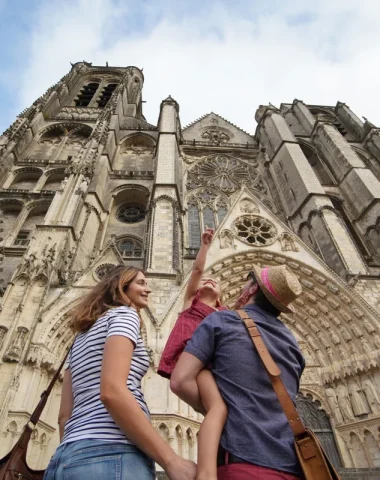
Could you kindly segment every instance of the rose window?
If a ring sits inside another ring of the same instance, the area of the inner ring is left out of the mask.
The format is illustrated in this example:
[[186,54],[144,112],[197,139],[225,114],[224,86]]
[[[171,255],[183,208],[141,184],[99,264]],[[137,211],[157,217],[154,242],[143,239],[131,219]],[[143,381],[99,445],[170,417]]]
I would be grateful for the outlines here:
[[197,164],[189,171],[189,175],[187,187],[189,189],[197,185],[205,184],[210,186],[214,186],[226,193],[232,193],[241,187],[242,184],[246,184],[253,185],[259,175],[254,167],[236,159],[221,155],[207,159]]
[[101,280],[107,276],[116,266],[117,265],[106,263],[108,264],[103,264],[97,267],[95,271],[95,274],[98,279]]
[[263,246],[272,244],[276,240],[277,234],[276,227],[266,219],[258,216],[248,215],[244,215],[237,219],[234,224],[234,230],[237,237],[244,242],[253,246]]
[[135,223],[143,220],[145,216],[145,212],[141,205],[122,205],[117,211],[116,216],[119,221],[127,223]]

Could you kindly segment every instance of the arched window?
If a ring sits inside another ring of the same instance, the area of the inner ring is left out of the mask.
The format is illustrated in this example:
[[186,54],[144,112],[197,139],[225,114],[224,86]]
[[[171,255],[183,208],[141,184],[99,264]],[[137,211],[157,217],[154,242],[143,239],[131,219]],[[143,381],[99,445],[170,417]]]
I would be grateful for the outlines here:
[[115,157],[114,170],[137,171],[153,171],[153,158],[155,146],[155,141],[150,136],[144,135],[133,135],[123,141],[120,147],[119,154]]
[[220,193],[208,188],[203,188],[193,192],[193,196],[188,201],[188,244],[189,246],[188,255],[194,256],[199,248],[200,244],[201,232],[207,228],[205,227],[216,229],[226,216],[228,210],[226,202]]
[[204,228],[210,228],[215,229],[215,224],[214,211],[209,206],[205,206],[203,210],[203,220]]
[[99,83],[97,83],[93,82],[86,85],[82,88],[79,94],[75,100],[75,106],[82,107],[87,107],[90,103],[96,92],[99,86]]
[[224,219],[227,214],[228,210],[227,209],[227,205],[223,203],[219,203],[217,213],[218,221],[219,225]]
[[141,258],[143,254],[142,242],[130,237],[127,237],[122,239],[118,242],[118,248],[124,259],[125,258]]
[[98,107],[102,108],[105,107],[112,95],[117,85],[116,83],[110,83],[104,88],[97,101],[98,105]]
[[380,182],[380,164],[370,155],[357,148],[352,147],[355,152],[363,162],[366,165],[367,169],[368,167]]
[[310,111],[318,121],[328,122],[333,124],[341,134],[343,136],[347,136],[348,133],[346,128],[345,127],[332,111],[328,111],[327,109],[317,108],[310,108]]
[[14,189],[31,190],[36,186],[37,182],[42,175],[42,171],[37,169],[29,169],[27,168],[25,169],[16,170],[14,173],[15,176],[10,188]]
[[300,142],[300,147],[303,152],[309,163],[312,167],[321,184],[322,185],[329,186],[334,185],[333,176],[319,156],[313,149],[306,145]]
[[48,176],[44,185],[43,186],[42,190],[51,190],[55,191],[59,189],[63,180],[64,180],[65,176],[64,172],[56,172],[58,173],[53,173]]
[[198,249],[200,246],[201,227],[200,226],[199,210],[196,204],[190,204],[188,208],[188,229],[189,245],[190,249]]
[[49,202],[45,202],[35,206],[35,207],[31,209],[25,221],[18,232],[14,240],[14,244],[20,246],[25,246],[29,245],[31,233],[34,229],[36,225],[40,225],[44,223],[44,219],[48,210],[49,206]]
[[368,260],[369,256],[369,252],[366,247],[360,236],[353,225],[348,216],[343,206],[343,202],[339,199],[335,197],[330,197],[330,200],[334,207],[339,213],[344,223],[352,238],[358,249],[364,258]]

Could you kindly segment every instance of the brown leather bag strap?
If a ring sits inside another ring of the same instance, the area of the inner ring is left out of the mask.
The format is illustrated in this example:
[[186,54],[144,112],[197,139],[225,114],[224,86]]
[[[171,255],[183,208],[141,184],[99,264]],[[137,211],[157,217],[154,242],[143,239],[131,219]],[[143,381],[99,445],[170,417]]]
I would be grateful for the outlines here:
[[267,372],[275,392],[283,409],[295,437],[303,436],[306,432],[305,427],[302,422],[292,400],[283,383],[280,376],[281,372],[277,365],[270,354],[265,344],[253,319],[243,310],[237,310],[237,312],[244,323],[254,345],[255,346]]
[[55,374],[49,384],[46,390],[42,392],[40,400],[38,404],[32,414],[29,420],[33,425],[36,425],[46,404],[48,398],[53,388],[53,387],[59,376],[65,363],[71,349],[71,347],[66,354]]

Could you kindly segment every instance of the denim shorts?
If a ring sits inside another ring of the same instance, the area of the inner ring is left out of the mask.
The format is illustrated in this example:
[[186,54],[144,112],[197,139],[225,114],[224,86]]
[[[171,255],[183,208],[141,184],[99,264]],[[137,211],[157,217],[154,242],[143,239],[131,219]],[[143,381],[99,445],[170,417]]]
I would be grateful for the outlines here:
[[50,461],[44,476],[44,480],[140,480],[155,480],[155,466],[153,461],[134,445],[110,442],[99,440],[86,439],[65,443],[59,446]]

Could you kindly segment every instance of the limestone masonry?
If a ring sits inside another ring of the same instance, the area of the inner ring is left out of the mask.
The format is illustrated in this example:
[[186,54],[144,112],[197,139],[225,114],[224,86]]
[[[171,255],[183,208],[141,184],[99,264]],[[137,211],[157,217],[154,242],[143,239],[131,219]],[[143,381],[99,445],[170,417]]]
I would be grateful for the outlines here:
[[[253,137],[214,112],[206,115],[186,127],[181,127],[178,103],[170,96],[162,101],[157,126],[146,122],[142,109],[143,74],[139,68],[100,67],[81,61],[18,118],[0,138],[0,287],[2,298],[0,317],[0,456],[4,455],[18,438],[25,422],[73,339],[68,323],[69,312],[83,294],[100,280],[112,266],[123,263],[145,268],[152,291],[149,310],[144,311],[144,337],[152,365],[143,383],[154,426],[179,454],[196,460],[197,434],[202,418],[170,392],[168,382],[155,373],[164,344],[182,306],[185,286],[206,225],[217,229],[207,262],[207,272],[221,281],[225,305],[232,304],[252,264],[271,265],[286,264],[299,278],[305,291],[296,304],[296,314],[281,317],[295,335],[308,362],[302,379],[298,404],[303,419],[320,437],[334,463],[349,475],[355,469],[380,467],[380,130],[368,121],[361,121],[344,102],[331,106],[308,105],[297,99],[278,108],[262,105],[256,110],[257,129]],[[54,389],[32,439],[28,455],[30,467],[44,468],[58,444],[57,416],[61,389],[60,382]],[[367,469],[354,478],[373,478]]]

